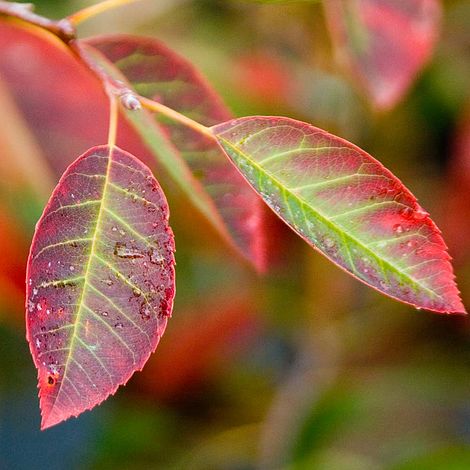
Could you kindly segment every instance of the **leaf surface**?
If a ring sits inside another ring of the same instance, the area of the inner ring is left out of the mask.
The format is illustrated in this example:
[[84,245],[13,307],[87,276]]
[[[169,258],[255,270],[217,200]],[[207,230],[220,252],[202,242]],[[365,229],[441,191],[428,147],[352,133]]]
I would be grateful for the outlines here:
[[403,96],[432,54],[438,35],[442,12],[439,0],[324,0],[324,4],[327,21],[339,59],[348,69],[374,105],[379,109],[388,109],[394,106]]
[[[164,132],[163,137],[157,128],[150,126],[143,113],[127,112],[128,117],[151,147],[155,149],[156,155],[194,201],[197,206],[207,199],[202,211],[237,249],[261,271],[264,266],[264,234],[262,228],[261,201],[225,157],[218,146],[212,139],[167,118],[156,116],[155,120]],[[229,111],[195,68],[187,61],[155,39],[120,35],[91,38],[85,42],[95,48],[118,69],[139,95],[155,100],[207,127],[231,118]],[[174,144],[183,160],[178,159],[163,141],[165,136]],[[101,60],[95,55],[95,60]]]
[[444,313],[465,311],[459,297],[445,244],[437,227],[403,184],[376,160],[353,144],[305,123],[286,118],[249,117],[230,121],[212,128],[223,149],[254,188],[258,191],[269,206],[302,237],[339,266],[367,284],[387,295],[418,307]]
[[28,261],[26,318],[27,336],[38,373],[39,390],[43,429],[93,407],[115,392],[119,385],[125,384],[135,370],[141,369],[163,334],[172,309],[175,289],[174,278],[174,246],[173,235],[168,225],[168,208],[164,194],[149,169],[133,156],[115,147],[102,146],[92,148],[73,163],[64,174],[54,192],[37,226]]

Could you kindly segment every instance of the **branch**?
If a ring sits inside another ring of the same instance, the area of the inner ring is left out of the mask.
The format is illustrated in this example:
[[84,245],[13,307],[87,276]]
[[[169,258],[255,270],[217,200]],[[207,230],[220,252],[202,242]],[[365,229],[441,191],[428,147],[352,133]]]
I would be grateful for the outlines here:
[[52,33],[66,43],[68,43],[76,37],[76,31],[74,25],[67,19],[57,20],[52,20],[33,13],[33,4],[15,3],[4,1],[0,1],[0,16],[4,16],[17,18],[29,23],[40,27]]

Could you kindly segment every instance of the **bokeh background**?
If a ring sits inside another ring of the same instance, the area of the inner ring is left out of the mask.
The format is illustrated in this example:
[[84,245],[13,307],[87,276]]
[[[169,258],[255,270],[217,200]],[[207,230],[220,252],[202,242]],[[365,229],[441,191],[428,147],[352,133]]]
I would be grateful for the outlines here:
[[[57,119],[46,135],[41,134],[42,95],[26,106],[19,89],[4,77],[0,82],[0,469],[167,469],[470,470],[470,324],[466,317],[437,315],[408,307],[368,289],[326,261],[275,219],[268,224],[270,270],[261,277],[235,257],[164,173],[154,169],[168,195],[177,246],[177,294],[173,317],[160,344],[142,372],[135,374],[129,384],[95,410],[41,433],[35,371],[25,339],[23,299],[25,263],[32,234],[50,190],[59,178],[59,171],[79,153],[54,163],[46,154],[48,143],[76,137],[71,149],[101,144],[78,127]],[[94,18],[78,28],[81,36],[110,32],[129,32],[157,37],[192,61],[201,69],[237,116],[253,114],[283,115],[310,122],[356,143],[383,162],[416,194],[441,228],[450,247],[464,301],[470,307],[470,89],[470,1],[445,0],[441,34],[432,59],[401,102],[390,112],[375,112],[335,60],[321,4],[311,1],[269,3],[244,0],[146,0]],[[90,3],[82,1],[36,0],[37,12],[58,19]],[[78,77],[49,75],[34,77],[51,97]],[[79,102],[88,90],[81,88],[74,95]]]

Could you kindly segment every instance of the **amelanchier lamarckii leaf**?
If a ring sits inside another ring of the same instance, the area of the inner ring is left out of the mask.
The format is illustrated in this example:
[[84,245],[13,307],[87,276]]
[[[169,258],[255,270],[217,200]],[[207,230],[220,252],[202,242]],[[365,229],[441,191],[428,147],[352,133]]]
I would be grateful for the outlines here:
[[27,272],[27,301],[26,310],[27,336],[38,373],[39,390],[43,429],[91,408],[102,401],[128,380],[134,371],[141,369],[151,353],[155,350],[172,310],[175,288],[173,235],[168,223],[169,212],[165,197],[159,185],[147,167],[134,157],[116,147],[101,146],[92,148],[74,162],[62,176],[37,226],[30,253]]
[[305,123],[286,118],[268,117],[249,117],[230,121],[213,127],[212,131],[227,154],[249,182],[262,196],[269,206],[300,235],[336,264],[367,284],[387,295],[415,306],[443,313],[465,312],[454,279],[445,244],[436,225],[400,181],[371,156],[351,143]]
[[403,96],[431,55],[438,36],[442,11],[439,0],[323,0],[326,18],[339,59],[349,70],[375,106],[379,109],[388,109],[394,106]]
[[[232,116],[221,100],[192,64],[155,39],[123,35],[112,35],[87,39],[83,46],[92,46],[111,62],[122,74],[139,95],[155,100],[186,116],[206,126],[229,120]],[[244,257],[253,263],[258,269],[263,270],[264,264],[264,232],[262,228],[261,201],[226,158],[214,141],[206,136],[163,116],[157,115],[155,119],[177,149],[204,192],[209,196],[208,203],[213,207],[204,211],[211,219],[215,219],[215,225]],[[204,195],[197,188],[193,190],[187,177],[183,182],[186,189],[196,196],[200,205]],[[138,113],[132,112],[128,116],[137,128],[142,128],[142,124],[137,121]],[[170,172],[174,173],[178,161],[174,156],[169,160]],[[144,124],[144,138],[149,138],[149,126]],[[162,149],[159,144],[160,161]],[[95,61],[101,60],[94,54]],[[88,53],[93,54],[88,47]]]

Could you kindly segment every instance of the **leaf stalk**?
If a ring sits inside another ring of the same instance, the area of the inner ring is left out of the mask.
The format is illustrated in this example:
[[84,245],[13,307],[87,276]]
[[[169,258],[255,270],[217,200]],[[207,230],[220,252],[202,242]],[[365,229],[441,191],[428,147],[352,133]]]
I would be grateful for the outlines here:
[[134,3],[142,0],[107,0],[90,6],[78,11],[67,17],[68,21],[75,27],[79,24],[89,19],[102,13],[120,6],[128,4]]
[[166,106],[162,104],[144,97],[138,97],[143,107],[149,111],[162,114],[174,121],[178,122],[207,137],[217,142],[217,140],[211,129]]
[[116,145],[119,111],[118,102],[116,96],[111,92],[108,93],[110,100],[110,115],[108,137],[108,145],[111,149]]

